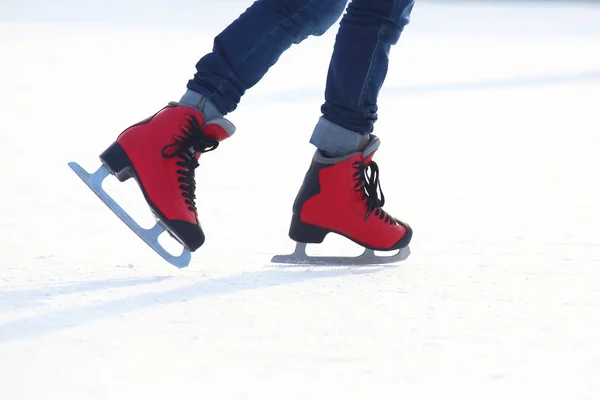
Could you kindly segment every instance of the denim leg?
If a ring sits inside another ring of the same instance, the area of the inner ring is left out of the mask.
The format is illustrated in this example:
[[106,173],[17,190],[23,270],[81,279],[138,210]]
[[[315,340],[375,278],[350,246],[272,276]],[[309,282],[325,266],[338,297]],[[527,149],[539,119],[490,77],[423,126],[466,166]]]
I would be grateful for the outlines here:
[[[325,102],[322,108],[323,117],[319,121],[310,142],[322,149],[333,146],[344,147],[360,145],[364,139],[352,133],[367,134],[372,132],[377,116],[377,99],[388,70],[389,53],[392,45],[396,44],[404,27],[408,24],[415,0],[353,0],[341,21],[328,73]],[[332,150],[338,153],[344,149]]]
[[347,0],[257,0],[246,11],[215,38],[212,52],[202,57],[196,65],[196,73],[193,79],[188,82],[187,88],[204,96],[224,115],[235,110],[244,92],[255,85],[277,61],[283,52],[293,45],[299,43],[308,37],[321,35],[327,31],[343,12]]

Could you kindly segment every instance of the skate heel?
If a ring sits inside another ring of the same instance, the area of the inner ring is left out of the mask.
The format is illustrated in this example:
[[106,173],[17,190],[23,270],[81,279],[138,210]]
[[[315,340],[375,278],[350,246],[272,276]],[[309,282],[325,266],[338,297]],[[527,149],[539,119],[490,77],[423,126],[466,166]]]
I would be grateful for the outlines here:
[[290,238],[296,242],[305,243],[322,243],[325,237],[330,231],[326,229],[310,224],[301,221],[300,217],[296,215],[293,215],[289,233]]
[[101,161],[107,166],[112,174],[122,183],[133,176],[133,170],[131,161],[120,144],[115,141],[112,145],[107,148],[100,156]]

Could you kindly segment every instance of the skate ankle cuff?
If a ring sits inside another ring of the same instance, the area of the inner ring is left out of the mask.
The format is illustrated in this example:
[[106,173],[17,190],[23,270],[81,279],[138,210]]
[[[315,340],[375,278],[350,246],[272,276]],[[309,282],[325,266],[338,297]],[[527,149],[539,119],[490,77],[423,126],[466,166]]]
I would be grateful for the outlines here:
[[188,89],[181,98],[178,104],[194,108],[201,112],[206,120],[211,120],[221,118],[223,117],[223,113],[205,96],[197,92]]
[[322,116],[315,127],[309,143],[314,145],[320,150],[333,157],[338,157],[343,156],[363,150],[370,141],[370,134],[361,134],[347,129],[333,123]]
[[355,151],[344,155],[334,156],[327,152],[319,149],[314,153],[313,159],[317,162],[321,164],[335,164],[342,161],[355,156],[357,154],[362,154],[362,159],[368,159],[376,151],[377,151],[380,145],[380,139],[376,136],[371,134],[371,139],[364,149],[365,150],[359,151]]
[[[213,117],[210,113],[206,114],[200,110],[196,107],[186,103],[176,102],[172,101],[168,103],[171,106],[175,106],[188,107],[193,109],[201,113],[204,119],[203,126],[206,127],[206,125],[216,125],[223,129],[227,133],[226,137],[230,137],[236,132],[236,128],[234,124],[230,121],[226,119],[219,113],[214,116]],[[222,134],[217,136],[223,136]],[[223,139],[224,137],[219,138]]]
[[228,120],[224,118],[219,118],[215,119],[209,120],[205,122],[205,129],[207,125],[217,125],[223,129],[227,134],[229,137],[233,135],[235,133],[236,129],[235,125]]

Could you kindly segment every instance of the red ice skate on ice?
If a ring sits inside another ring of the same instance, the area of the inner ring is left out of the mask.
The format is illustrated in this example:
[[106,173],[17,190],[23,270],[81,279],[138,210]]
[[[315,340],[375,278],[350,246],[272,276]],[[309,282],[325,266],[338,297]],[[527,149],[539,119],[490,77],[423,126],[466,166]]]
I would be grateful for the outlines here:
[[[296,251],[290,255],[275,256],[271,261],[281,263],[304,264],[355,265],[390,263],[406,259],[410,253],[408,246],[412,236],[412,231],[409,225],[391,216],[381,208],[385,201],[379,182],[379,168],[372,158],[380,143],[379,139],[374,136],[364,151],[337,158],[326,158],[320,151],[316,152],[294,204],[292,220],[289,235],[296,243]],[[310,257],[305,254],[306,243],[321,243],[327,234],[332,232],[342,235],[365,248],[365,252],[360,257]],[[376,256],[374,250],[388,251],[399,250],[394,256]]]
[[[235,131],[235,127],[228,121],[224,119],[205,121],[203,116],[197,109],[171,103],[151,117],[126,129],[100,156],[103,165],[93,174],[88,173],[75,163],[68,164],[107,205],[117,215],[141,238],[160,255],[172,264],[178,267],[188,266],[191,256],[190,252],[197,250],[206,240],[198,218],[195,202],[195,183],[194,172],[198,165],[200,154],[214,150],[222,140],[226,139]],[[122,182],[134,177],[141,189],[146,200],[158,222],[152,229],[142,229],[102,188],[102,181],[110,174],[115,176]],[[165,250],[158,242],[158,236],[166,230],[184,246],[181,256],[174,256]]]

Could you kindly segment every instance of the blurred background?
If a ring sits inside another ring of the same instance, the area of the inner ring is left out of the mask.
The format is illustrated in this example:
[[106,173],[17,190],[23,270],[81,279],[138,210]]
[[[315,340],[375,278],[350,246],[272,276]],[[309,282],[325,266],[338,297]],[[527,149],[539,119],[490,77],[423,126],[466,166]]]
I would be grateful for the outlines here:
[[[253,0],[221,0],[218,7],[213,6],[216,2],[209,0],[174,0],[170,1],[154,0],[143,1],[139,0],[56,0],[52,1],[38,0],[3,0],[0,5],[0,21],[30,21],[43,22],[94,23],[171,25],[176,22],[182,26],[201,28],[203,15],[212,19],[229,18],[232,12],[243,11]],[[440,28],[459,25],[452,14],[452,19],[444,17],[444,7],[467,6],[480,8],[483,13],[487,12],[496,14],[498,24],[507,30],[528,31],[523,16],[514,11],[535,7],[541,12],[546,8],[566,7],[598,9],[599,0],[416,0],[415,19],[426,20],[439,17]],[[587,17],[579,15],[577,19],[572,18],[573,14],[566,9],[560,24],[554,24],[558,33],[564,33],[577,26],[580,32],[593,33],[594,16]],[[436,16],[426,12],[420,12],[418,8],[429,5],[442,6]],[[508,6],[512,12],[506,14],[498,6]],[[469,25],[479,26],[477,21],[469,21]]]

